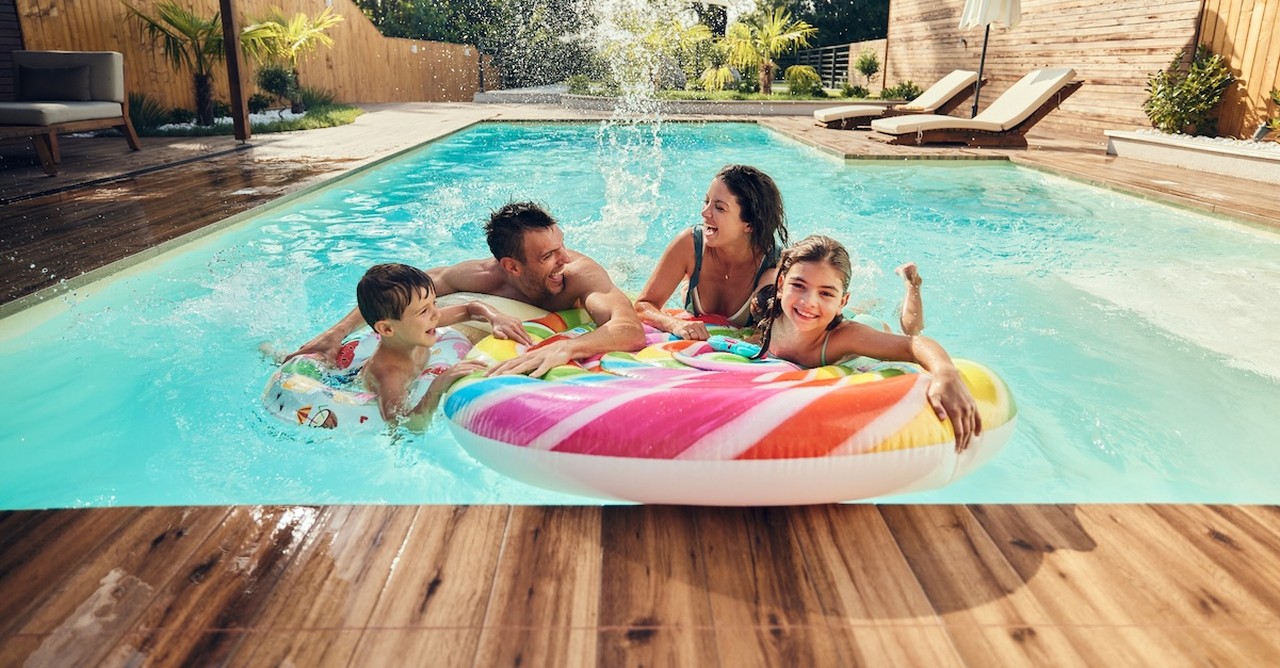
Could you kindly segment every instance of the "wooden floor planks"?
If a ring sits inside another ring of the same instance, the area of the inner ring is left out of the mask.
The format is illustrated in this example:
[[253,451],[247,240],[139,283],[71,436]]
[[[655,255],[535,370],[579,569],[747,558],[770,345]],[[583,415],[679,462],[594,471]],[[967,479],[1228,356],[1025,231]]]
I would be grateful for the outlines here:
[[147,508],[11,512],[0,514],[1,665],[448,665],[944,665],[1267,665],[1280,658],[1280,517],[1274,508],[1215,506],[849,506],[782,508],[399,506]]
[[[50,665],[588,665],[1270,665],[1280,660],[1280,509],[1274,507],[1105,505],[891,506],[851,505],[792,508],[393,506],[137,508],[0,512],[0,665]],[[392,149],[374,123],[318,155],[298,147],[267,156],[265,142],[250,152],[213,139],[208,144],[164,143],[127,156],[129,175],[94,170],[97,143],[67,141],[63,170],[89,184],[61,192],[41,180],[0,179],[4,232],[0,237],[0,304],[206,226]],[[1098,144],[1041,137],[1029,151],[887,148],[854,133],[816,129],[805,119],[778,118],[760,123],[836,153],[867,157],[998,158],[1193,208],[1280,227],[1272,196],[1246,182],[1105,156]],[[555,120],[566,112],[522,107],[491,110],[461,105],[404,113],[395,140],[406,146],[485,117]]]

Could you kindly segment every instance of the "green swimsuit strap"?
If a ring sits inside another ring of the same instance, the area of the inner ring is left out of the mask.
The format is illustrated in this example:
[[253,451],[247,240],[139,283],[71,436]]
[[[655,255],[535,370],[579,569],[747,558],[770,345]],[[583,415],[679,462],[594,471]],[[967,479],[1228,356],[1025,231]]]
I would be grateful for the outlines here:
[[833,330],[832,329],[828,329],[824,338],[821,350],[821,356],[820,358],[821,366],[827,366],[828,364],[826,360],[826,350],[828,341]]

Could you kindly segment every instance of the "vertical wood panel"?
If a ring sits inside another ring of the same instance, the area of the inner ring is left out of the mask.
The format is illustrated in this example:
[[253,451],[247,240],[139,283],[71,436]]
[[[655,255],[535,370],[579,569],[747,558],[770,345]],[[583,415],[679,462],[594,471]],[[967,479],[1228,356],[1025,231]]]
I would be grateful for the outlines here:
[[[334,91],[339,101],[354,103],[422,101],[468,101],[477,90],[477,61],[475,46],[384,37],[351,0],[333,0],[334,12],[346,19],[328,32],[335,42],[334,48],[320,47],[298,66],[303,85]],[[25,37],[24,48],[34,50],[115,50],[124,54],[127,90],[145,93],[167,107],[194,108],[194,88],[190,71],[176,72],[158,51],[153,50],[141,29],[127,17],[126,8],[117,0],[15,0],[17,18]],[[240,23],[246,26],[278,6],[289,16],[301,11],[314,16],[324,8],[301,0],[236,0]],[[218,65],[214,72],[214,98],[230,99],[225,67]],[[211,17],[218,7],[218,0],[193,0],[188,4],[199,15]],[[250,94],[256,91],[257,62],[252,62],[245,75]],[[133,4],[145,12],[154,10],[154,0],[137,0]]]
[[[987,63],[989,83],[982,97],[988,102],[1027,69],[1053,65],[1072,65],[1088,84],[1041,124],[1047,128],[1094,133],[1110,127],[1150,126],[1140,106],[1146,98],[1145,83],[1150,74],[1164,67],[1179,49],[1191,48],[1198,24],[1201,41],[1226,58],[1240,82],[1228,89],[1220,112],[1219,133],[1231,136],[1248,136],[1265,117],[1280,115],[1280,110],[1268,102],[1268,91],[1280,85],[1280,1],[1272,0],[1206,0],[1202,15],[1195,0],[1180,0],[1159,4],[1128,0],[1105,2],[1098,0],[1023,0],[1023,23],[1014,29],[993,25]],[[894,0],[890,21],[887,85],[909,79],[925,86],[965,61],[976,67],[981,47],[981,30],[961,31],[956,27],[963,0]]]

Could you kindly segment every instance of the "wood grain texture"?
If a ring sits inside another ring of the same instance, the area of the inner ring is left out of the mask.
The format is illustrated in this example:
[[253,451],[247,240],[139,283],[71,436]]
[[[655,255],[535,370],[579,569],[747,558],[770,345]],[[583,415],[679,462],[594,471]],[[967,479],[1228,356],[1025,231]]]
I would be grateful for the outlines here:
[[832,634],[790,524],[793,509],[777,508],[707,509],[698,512],[698,531],[708,579],[707,587],[716,630],[717,652],[723,665],[824,665],[841,662],[837,643]]
[[[475,665],[824,665],[1059,666],[1270,665],[1280,653],[1279,510],[1271,507],[1110,505],[1102,506],[846,506],[761,509],[630,507],[236,507],[29,511],[0,515],[0,528],[18,528],[21,536],[0,546],[0,564],[43,562],[54,567],[25,570],[31,581],[0,578],[0,601],[26,590],[34,603],[0,634],[0,665]],[[111,525],[104,539],[94,523]]]
[[511,509],[502,550],[484,618],[479,648],[475,658],[477,665],[518,665],[534,657],[540,657],[537,662],[562,666],[592,665],[596,664],[597,634],[601,578],[601,509],[597,507],[544,508],[540,507],[516,507]]
[[108,656],[145,656],[157,665],[185,665],[220,662],[231,654],[242,635],[241,631],[256,624],[260,613],[319,514],[317,508],[295,506],[249,507],[233,507],[226,519],[192,555],[183,568],[163,589],[157,591],[150,605],[138,619],[138,633],[127,636],[109,651]]
[[881,506],[880,510],[927,597],[946,624],[958,652],[968,664],[984,660],[1002,664],[1042,663],[1046,657],[1054,657],[1065,665],[1084,661],[1062,634],[1036,631],[1052,623],[1052,617],[1030,591],[970,510],[964,506]]
[[[496,566],[504,544],[504,531],[511,509],[500,506],[473,506],[469,507],[425,506],[417,509],[412,526],[402,545],[389,555],[395,558],[382,590],[388,594],[380,597],[368,623],[369,628],[437,629],[466,630],[443,635],[406,633],[375,637],[362,637],[353,659],[356,665],[378,665],[390,658],[409,656],[432,656],[446,666],[474,661],[492,595]],[[451,639],[447,645],[438,642],[439,637]]]
[[713,666],[718,664],[711,607],[707,594],[707,575],[699,547],[696,509],[665,506],[621,506],[602,508],[602,582],[611,585],[601,591],[599,624],[603,629],[598,638],[598,659],[602,665],[688,665]]
[[237,660],[242,658],[255,665],[346,665],[351,658],[376,605],[381,598],[394,563],[400,556],[416,514],[389,507],[326,507],[298,551],[293,563],[278,585],[281,592],[267,602],[253,635],[244,637],[247,645],[239,649]]

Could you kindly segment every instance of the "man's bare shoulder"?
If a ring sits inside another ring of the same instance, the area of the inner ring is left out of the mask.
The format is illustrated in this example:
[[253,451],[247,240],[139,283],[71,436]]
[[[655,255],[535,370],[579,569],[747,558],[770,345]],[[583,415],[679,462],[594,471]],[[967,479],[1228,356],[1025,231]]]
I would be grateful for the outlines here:
[[506,276],[499,263],[491,258],[467,260],[455,264],[431,269],[427,272],[435,283],[437,294],[442,295],[458,292],[496,293],[506,285]]

